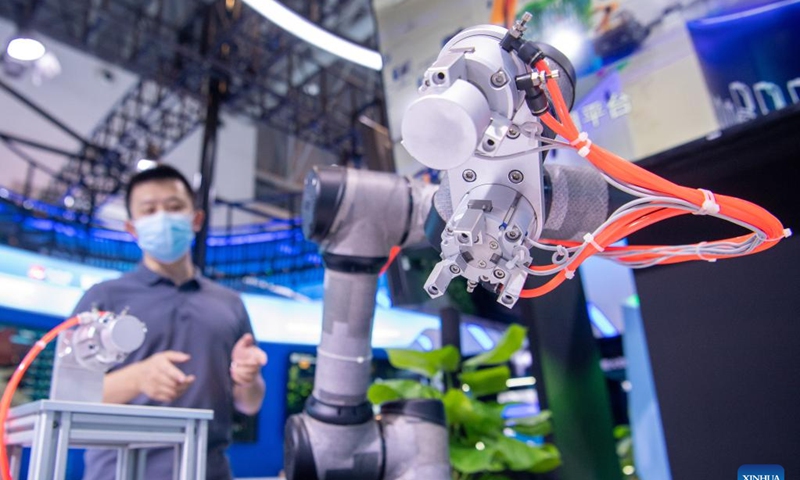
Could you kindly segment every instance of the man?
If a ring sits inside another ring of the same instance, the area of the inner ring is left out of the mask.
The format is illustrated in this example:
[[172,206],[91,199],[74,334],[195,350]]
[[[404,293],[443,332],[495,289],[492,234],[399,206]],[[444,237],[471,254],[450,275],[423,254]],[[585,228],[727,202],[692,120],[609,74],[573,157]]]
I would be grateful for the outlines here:
[[[192,262],[190,252],[192,242],[204,219],[204,212],[194,209],[192,189],[185,177],[172,167],[161,165],[139,173],[132,178],[125,193],[129,218],[125,226],[143,251],[143,260],[137,269],[117,279],[101,283],[91,288],[77,305],[75,312],[97,309],[119,312],[125,309],[147,325],[145,343],[121,365],[105,375],[104,402],[214,409],[214,419],[209,423],[207,480],[230,480],[231,474],[225,452],[231,440],[231,420],[234,408],[243,413],[252,415],[259,411],[265,392],[265,385],[260,370],[268,358],[255,344],[248,315],[238,294],[204,278]],[[85,456],[86,463],[84,480],[113,480],[115,476],[116,452],[112,450],[88,450]],[[174,449],[152,449],[148,452],[146,478],[150,480],[172,479]]]

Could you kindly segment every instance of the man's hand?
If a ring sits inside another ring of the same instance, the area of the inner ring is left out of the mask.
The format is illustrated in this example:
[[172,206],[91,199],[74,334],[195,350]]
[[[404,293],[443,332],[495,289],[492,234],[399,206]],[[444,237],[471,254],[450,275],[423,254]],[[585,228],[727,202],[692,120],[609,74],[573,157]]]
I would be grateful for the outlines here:
[[247,386],[253,384],[260,376],[260,370],[267,362],[267,354],[256,345],[252,334],[249,333],[242,336],[237,342],[232,350],[230,370],[230,374],[233,381],[236,385]]
[[138,364],[138,386],[140,391],[151,399],[162,402],[170,402],[180,397],[195,380],[195,375],[187,375],[175,365],[190,360],[190,355],[177,351],[168,350],[154,354]]

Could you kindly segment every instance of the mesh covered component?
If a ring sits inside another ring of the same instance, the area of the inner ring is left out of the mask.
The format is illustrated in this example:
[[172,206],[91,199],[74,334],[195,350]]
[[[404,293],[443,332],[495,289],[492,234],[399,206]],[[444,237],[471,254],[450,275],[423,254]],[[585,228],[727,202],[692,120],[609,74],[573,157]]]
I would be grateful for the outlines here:
[[545,172],[549,177],[551,185],[550,194],[547,200],[548,210],[547,217],[542,234],[542,238],[582,241],[582,237],[585,233],[593,231],[608,218],[609,208],[609,187],[604,178],[596,169],[545,164]]

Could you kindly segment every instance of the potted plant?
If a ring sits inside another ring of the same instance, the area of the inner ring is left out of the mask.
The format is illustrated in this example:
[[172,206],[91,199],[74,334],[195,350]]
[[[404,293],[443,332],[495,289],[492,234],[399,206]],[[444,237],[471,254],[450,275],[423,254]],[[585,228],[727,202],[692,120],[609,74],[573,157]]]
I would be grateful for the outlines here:
[[450,346],[427,352],[397,349],[387,350],[390,363],[397,368],[412,371],[422,376],[422,381],[403,379],[379,381],[370,386],[368,393],[370,401],[377,405],[390,400],[421,398],[441,399],[445,407],[449,436],[449,451],[454,480],[509,480],[508,472],[524,472],[543,473],[557,468],[561,464],[560,453],[554,445],[532,441],[532,437],[543,437],[551,432],[550,411],[543,411],[536,415],[522,418],[504,419],[503,412],[506,405],[481,399],[507,390],[506,383],[511,373],[506,363],[521,348],[527,331],[519,325],[511,325],[493,349],[463,361],[456,347]]

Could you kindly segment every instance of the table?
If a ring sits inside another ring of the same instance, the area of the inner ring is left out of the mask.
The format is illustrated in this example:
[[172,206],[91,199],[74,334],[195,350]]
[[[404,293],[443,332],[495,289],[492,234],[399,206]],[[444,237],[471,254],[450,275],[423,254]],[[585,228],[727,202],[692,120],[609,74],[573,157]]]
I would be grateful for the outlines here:
[[9,451],[12,477],[18,480],[23,447],[32,447],[27,480],[62,480],[65,476],[68,448],[109,448],[118,450],[116,480],[144,480],[146,456],[144,449],[174,446],[176,458],[173,480],[205,480],[208,423],[213,417],[213,410],[42,400],[13,407],[9,412],[6,428],[6,444]]

